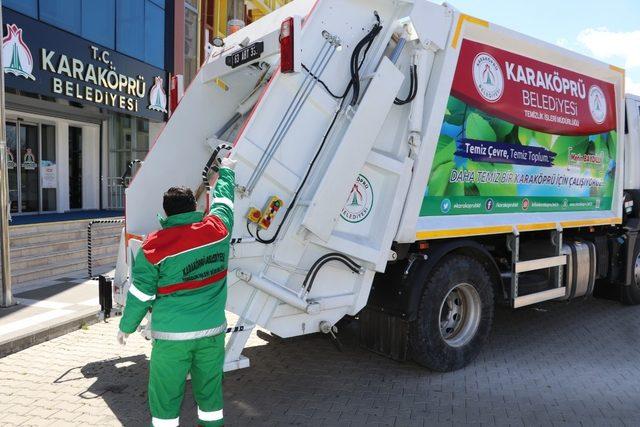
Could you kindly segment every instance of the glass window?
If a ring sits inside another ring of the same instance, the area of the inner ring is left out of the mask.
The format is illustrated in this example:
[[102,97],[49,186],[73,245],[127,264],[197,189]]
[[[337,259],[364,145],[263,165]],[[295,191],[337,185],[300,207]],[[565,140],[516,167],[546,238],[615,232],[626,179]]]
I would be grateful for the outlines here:
[[5,6],[16,11],[32,17],[37,19],[37,0],[5,0],[2,2],[4,7]]
[[117,114],[111,114],[111,136],[109,140],[109,177],[120,177],[125,172],[129,162],[135,159],[144,160],[149,149],[149,127],[148,120]]
[[163,9],[165,8],[165,0],[150,0],[155,4]]
[[143,160],[147,153],[149,149],[149,124],[148,120],[144,119],[136,118],[136,131],[135,150],[134,157],[138,159]]
[[117,0],[116,7],[116,18],[117,22],[116,39],[116,49],[125,54],[144,60],[145,42],[144,18],[145,12],[145,0]]
[[197,4],[195,7],[188,2],[185,2],[185,51],[184,56],[185,60],[184,75],[184,82],[185,88],[189,85],[197,72],[198,66],[198,13]]
[[165,15],[164,10],[151,1],[145,1],[145,52],[144,61],[160,68],[164,68],[164,53]]
[[39,3],[40,15],[40,19],[51,24],[75,34],[81,34],[81,0],[41,0]]
[[115,47],[115,0],[82,0],[82,36],[87,39],[112,49]]

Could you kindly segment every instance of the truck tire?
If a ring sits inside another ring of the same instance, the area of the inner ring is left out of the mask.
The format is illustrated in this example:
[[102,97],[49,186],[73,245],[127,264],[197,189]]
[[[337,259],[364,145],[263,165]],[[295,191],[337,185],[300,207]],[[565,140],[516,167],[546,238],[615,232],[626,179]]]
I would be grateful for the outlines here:
[[621,285],[621,299],[624,304],[629,305],[636,305],[640,304],[640,239],[635,244],[632,269],[633,277],[630,286]]
[[462,368],[477,357],[490,333],[494,312],[493,288],[489,273],[481,262],[469,256],[463,255],[451,255],[435,267],[427,277],[422,277],[424,285],[416,320],[411,323],[409,331],[409,339],[412,358],[419,364],[436,371],[446,372]]

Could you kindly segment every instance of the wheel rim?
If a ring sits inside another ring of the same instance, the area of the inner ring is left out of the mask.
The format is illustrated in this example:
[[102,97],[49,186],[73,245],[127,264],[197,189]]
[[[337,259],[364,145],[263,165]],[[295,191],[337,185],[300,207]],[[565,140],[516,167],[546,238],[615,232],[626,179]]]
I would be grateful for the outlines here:
[[[467,283],[460,283],[452,288],[443,300],[440,309],[440,332],[442,337],[448,345],[455,347],[459,347],[468,343],[475,335],[480,322],[481,306],[481,302],[479,294],[473,286]],[[640,268],[640,261],[636,260],[636,271],[638,272]]]
[[640,285],[640,254],[639,252],[635,259],[634,272],[635,284],[636,286]]

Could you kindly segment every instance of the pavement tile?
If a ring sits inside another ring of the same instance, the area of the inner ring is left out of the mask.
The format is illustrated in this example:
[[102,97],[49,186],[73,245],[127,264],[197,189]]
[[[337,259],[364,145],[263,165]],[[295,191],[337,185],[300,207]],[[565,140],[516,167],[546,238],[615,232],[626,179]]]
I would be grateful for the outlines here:
[[[345,329],[340,332],[345,351],[340,352],[322,335],[283,340],[266,334],[253,334],[245,353],[251,360],[252,368],[225,374],[225,420],[228,426],[325,426],[389,425],[402,427],[447,425],[640,425],[640,349],[636,344],[640,336],[640,308],[622,306],[614,302],[593,299],[569,304],[544,304],[545,312],[527,309],[517,311],[499,310],[489,342],[477,360],[463,370],[451,373],[432,373],[412,363],[398,363],[368,352],[359,346],[355,330]],[[112,425],[143,426],[149,423],[146,392],[150,343],[134,334],[124,348],[115,345],[118,317],[106,323],[97,324],[0,359],[0,426],[25,425]],[[194,425],[196,413],[189,384],[183,407],[182,425]]]

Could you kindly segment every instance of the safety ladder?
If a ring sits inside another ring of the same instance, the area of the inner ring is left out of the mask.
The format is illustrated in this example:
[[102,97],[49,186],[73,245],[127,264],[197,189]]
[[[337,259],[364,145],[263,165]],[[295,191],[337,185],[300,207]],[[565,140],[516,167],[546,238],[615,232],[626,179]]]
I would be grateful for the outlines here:
[[[555,249],[555,256],[522,261],[520,259],[520,232],[515,226],[512,234],[509,238],[509,246],[511,250],[512,256],[511,288],[510,301],[513,308],[517,308],[530,305],[537,303],[562,297],[566,295],[566,287],[562,286],[563,278],[563,271],[562,266],[566,265],[567,261],[567,256],[562,253],[562,227],[558,225],[556,229],[551,234],[551,242]],[[542,270],[557,267],[554,277],[554,285],[551,289],[522,296],[519,296],[519,275],[526,272]]]

